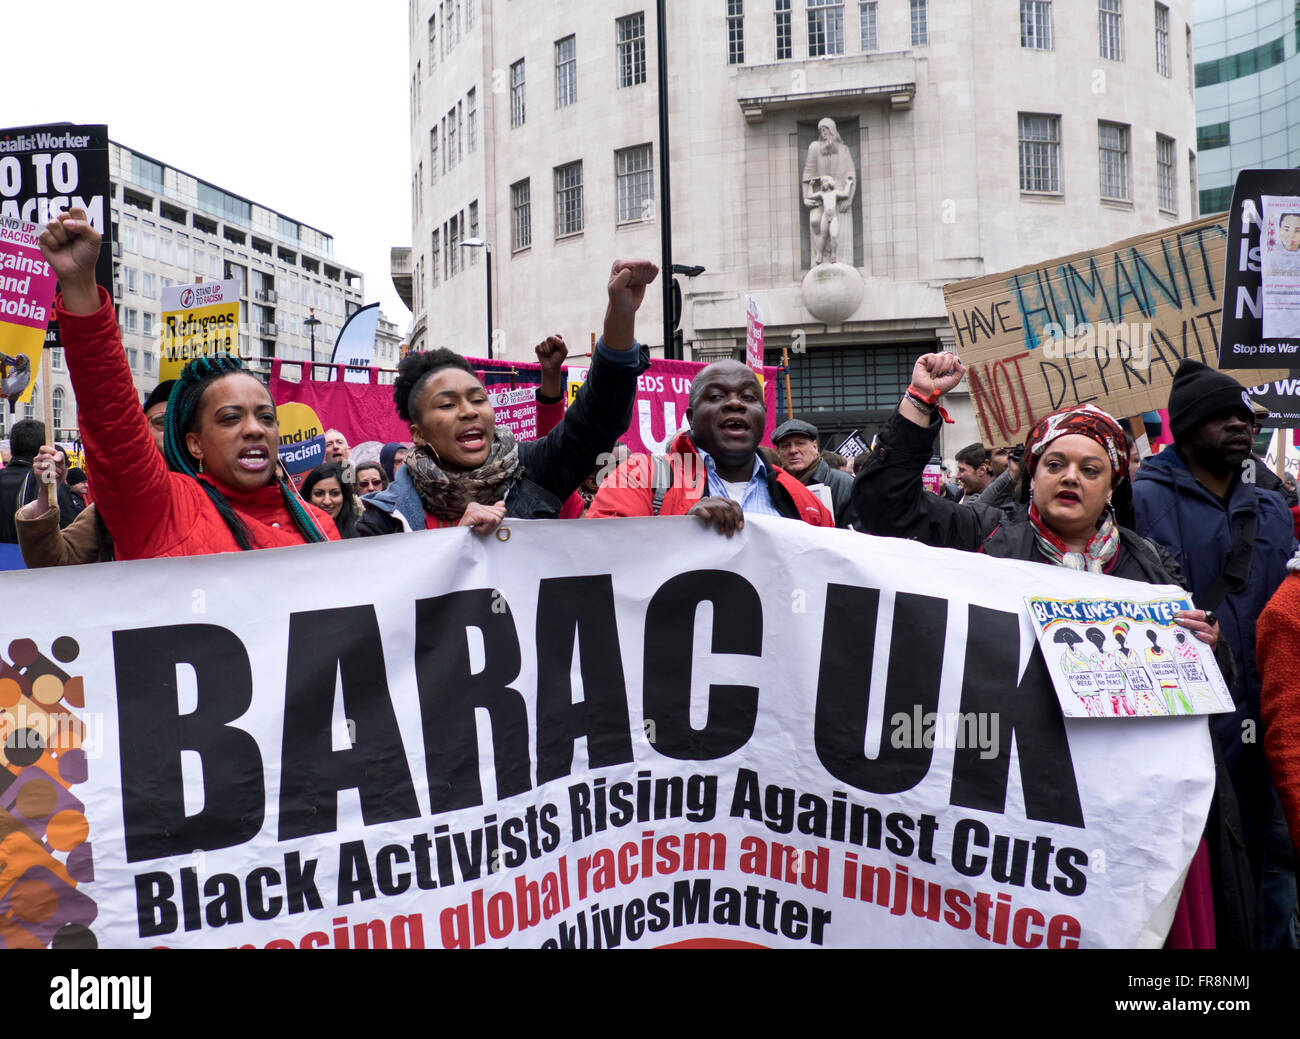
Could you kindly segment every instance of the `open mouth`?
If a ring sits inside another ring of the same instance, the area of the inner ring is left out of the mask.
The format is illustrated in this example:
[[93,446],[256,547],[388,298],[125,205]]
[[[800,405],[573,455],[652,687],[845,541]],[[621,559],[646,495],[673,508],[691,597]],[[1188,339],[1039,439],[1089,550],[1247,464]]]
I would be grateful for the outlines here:
[[486,445],[487,441],[484,431],[478,428],[469,430],[457,437],[457,443],[467,450],[474,451],[481,449]]
[[1076,493],[1069,491],[1062,491],[1057,494],[1057,501],[1069,504],[1076,504],[1080,503],[1081,499]]
[[237,456],[237,462],[240,468],[252,472],[262,472],[270,465],[270,456],[267,448],[262,446],[244,448]]
[[735,436],[743,436],[750,434],[750,424],[743,419],[738,418],[724,419],[719,427],[724,434]]

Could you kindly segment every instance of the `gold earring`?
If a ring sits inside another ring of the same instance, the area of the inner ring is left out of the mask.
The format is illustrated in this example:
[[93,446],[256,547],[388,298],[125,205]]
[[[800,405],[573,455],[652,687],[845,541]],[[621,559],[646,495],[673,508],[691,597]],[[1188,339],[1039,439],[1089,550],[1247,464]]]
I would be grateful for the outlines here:
[[204,472],[204,467],[202,459],[200,457],[199,462],[198,473],[201,474]]

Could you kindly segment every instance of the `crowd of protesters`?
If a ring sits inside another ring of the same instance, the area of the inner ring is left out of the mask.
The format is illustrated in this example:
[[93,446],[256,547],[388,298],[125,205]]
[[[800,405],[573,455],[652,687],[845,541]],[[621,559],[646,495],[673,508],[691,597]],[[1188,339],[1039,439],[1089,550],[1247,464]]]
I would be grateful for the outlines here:
[[[618,260],[611,269],[603,328],[586,381],[566,409],[561,374],[567,348],[558,336],[539,344],[538,439],[521,443],[497,423],[487,390],[464,357],[445,349],[407,355],[394,385],[394,410],[410,430],[410,444],[387,443],[376,462],[352,463],[348,441],[337,429],[326,432],[324,459],[296,489],[277,466],[278,422],[267,388],[231,357],[200,358],[138,402],[110,300],[94,281],[100,238],[77,209],[49,223],[41,244],[62,288],[56,307],[91,474],[67,468],[39,422],[19,421],[11,433],[12,460],[0,471],[0,540],[19,543],[28,567],[235,551],[461,526],[486,536],[506,519],[692,516],[730,538],[753,516],[769,516],[959,550],[1186,588],[1195,607],[1176,616],[1185,634],[1211,647],[1233,694],[1236,712],[1210,716],[1216,765],[1216,794],[1168,939],[1174,947],[1297,947],[1296,842],[1300,842],[1300,517],[1293,480],[1279,480],[1251,453],[1257,418],[1247,392],[1226,374],[1185,360],[1174,378],[1168,406],[1173,443],[1143,461],[1122,424],[1091,404],[1043,418],[1022,445],[959,450],[954,482],[922,486],[946,415],[939,401],[964,378],[962,362],[949,353],[918,358],[906,393],[869,450],[850,461],[824,450],[816,425],[791,417],[762,445],[767,417],[760,380],[746,364],[726,360],[705,367],[691,382],[686,428],[662,455],[630,455],[616,443],[629,427],[637,384],[650,356],[634,339],[636,315],[658,268],[647,260]],[[53,481],[59,488],[53,505],[44,490]]]

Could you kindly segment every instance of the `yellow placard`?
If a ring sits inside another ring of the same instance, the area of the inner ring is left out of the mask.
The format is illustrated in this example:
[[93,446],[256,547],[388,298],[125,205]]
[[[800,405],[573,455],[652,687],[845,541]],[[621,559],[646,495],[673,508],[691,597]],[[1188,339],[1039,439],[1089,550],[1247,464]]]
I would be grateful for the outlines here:
[[160,338],[160,381],[179,377],[186,363],[198,357],[227,353],[238,356],[238,333],[239,305],[238,300],[162,315],[162,334]]

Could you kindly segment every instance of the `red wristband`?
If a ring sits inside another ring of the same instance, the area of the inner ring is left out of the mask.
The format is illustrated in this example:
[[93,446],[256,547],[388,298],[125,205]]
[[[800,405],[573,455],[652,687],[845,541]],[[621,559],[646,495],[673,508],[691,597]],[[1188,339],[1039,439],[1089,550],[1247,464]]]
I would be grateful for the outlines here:
[[922,393],[909,383],[907,390],[907,396],[937,411],[945,423],[954,424],[953,420],[948,413],[938,402],[942,395],[941,391],[936,390],[928,396]]

